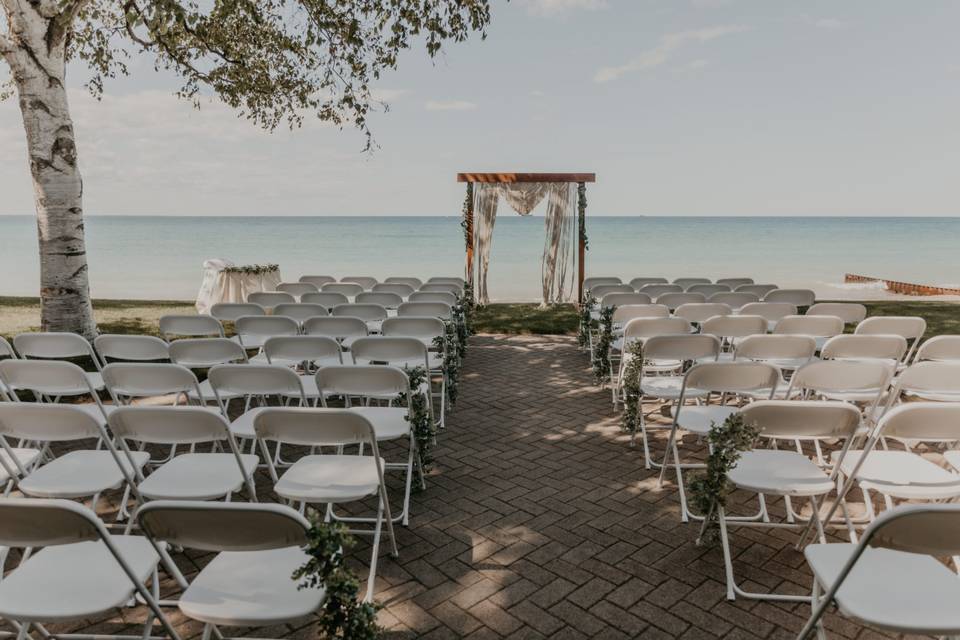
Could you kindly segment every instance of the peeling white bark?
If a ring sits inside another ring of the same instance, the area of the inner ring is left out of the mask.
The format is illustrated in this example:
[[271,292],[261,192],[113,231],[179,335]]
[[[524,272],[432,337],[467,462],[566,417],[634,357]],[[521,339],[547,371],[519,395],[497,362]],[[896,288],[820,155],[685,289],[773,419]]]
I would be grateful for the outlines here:
[[72,15],[71,7],[37,0],[0,0],[6,10],[9,32],[0,43],[7,42],[9,46],[0,50],[11,69],[24,123],[31,174],[33,178],[38,227],[41,280],[41,324],[44,331],[72,331],[91,339],[96,333],[90,297],[82,209],[82,183],[65,85],[65,29],[59,11]]

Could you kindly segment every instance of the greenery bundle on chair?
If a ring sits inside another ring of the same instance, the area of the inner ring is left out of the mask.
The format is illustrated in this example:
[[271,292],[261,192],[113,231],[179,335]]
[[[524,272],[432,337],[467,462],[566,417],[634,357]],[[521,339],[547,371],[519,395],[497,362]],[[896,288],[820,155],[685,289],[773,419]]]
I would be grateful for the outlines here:
[[428,404],[431,400],[418,391],[429,381],[429,376],[424,367],[419,366],[412,369],[408,368],[403,369],[409,377],[412,400],[402,396],[398,399],[399,406],[410,406],[412,410],[412,417],[406,417],[412,424],[414,435],[423,466],[423,472],[433,463],[432,450],[436,434],[435,428],[430,413]]
[[615,310],[615,306],[601,308],[599,324],[600,333],[592,355],[592,361],[595,379],[600,385],[609,379],[611,373],[610,368],[609,353],[613,340],[612,318]]
[[625,348],[623,357],[628,359],[624,369],[622,382],[624,397],[624,409],[621,415],[621,427],[623,431],[633,434],[637,431],[642,410],[641,401],[641,383],[643,363],[643,343],[639,340],[634,340]]
[[596,323],[591,317],[591,310],[597,301],[596,298],[591,297],[589,290],[584,293],[584,299],[581,304],[579,310],[580,319],[578,333],[578,343],[581,348],[586,348],[589,344],[589,336],[591,329],[596,328]]
[[434,337],[433,347],[444,354],[443,368],[445,373],[447,398],[451,405],[455,404],[458,396],[459,371],[461,362],[460,345],[456,327],[453,322],[445,322],[446,330],[445,335]]

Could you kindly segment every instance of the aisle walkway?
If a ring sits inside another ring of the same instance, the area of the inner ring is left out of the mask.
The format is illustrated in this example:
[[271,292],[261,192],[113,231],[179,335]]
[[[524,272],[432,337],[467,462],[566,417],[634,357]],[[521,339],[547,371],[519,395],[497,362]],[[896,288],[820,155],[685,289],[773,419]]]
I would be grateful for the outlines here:
[[[556,638],[685,637],[790,638],[798,631],[809,609],[789,605],[725,600],[720,552],[694,546],[695,526],[680,524],[675,490],[656,491],[650,472],[644,472],[638,450],[631,450],[620,430],[608,396],[594,385],[587,361],[570,337],[473,337],[464,373],[459,404],[437,451],[438,465],[427,492],[416,497],[410,529],[400,531],[400,560],[383,562],[377,600],[387,605],[380,618],[395,638]],[[791,535],[740,532],[738,568],[758,586],[808,593],[810,581],[801,555],[790,547]],[[833,617],[828,628],[840,637],[857,637],[861,629]]]

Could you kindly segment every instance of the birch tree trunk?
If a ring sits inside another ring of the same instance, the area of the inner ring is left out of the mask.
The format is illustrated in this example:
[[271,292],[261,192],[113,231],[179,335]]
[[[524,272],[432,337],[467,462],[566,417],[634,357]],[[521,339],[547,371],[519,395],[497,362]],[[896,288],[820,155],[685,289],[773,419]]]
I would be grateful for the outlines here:
[[65,54],[67,34],[77,8],[76,3],[63,3],[32,0],[1,0],[7,14],[9,33],[5,36],[0,32],[0,50],[11,69],[23,119],[37,215],[40,262],[41,328],[45,331],[71,331],[92,339],[96,333],[89,288],[82,208],[82,183],[65,85]]

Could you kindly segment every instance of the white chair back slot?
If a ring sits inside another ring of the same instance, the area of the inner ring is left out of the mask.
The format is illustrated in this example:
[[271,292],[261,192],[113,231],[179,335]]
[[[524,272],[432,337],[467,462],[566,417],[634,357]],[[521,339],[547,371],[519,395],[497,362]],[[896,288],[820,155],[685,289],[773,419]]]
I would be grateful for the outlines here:
[[647,294],[655,301],[660,296],[667,293],[683,293],[683,287],[676,284],[647,284],[639,288],[638,292]]
[[346,276],[340,279],[341,284],[342,283],[358,284],[363,290],[368,291],[379,282],[376,278],[367,276]]
[[745,423],[754,425],[763,437],[782,439],[810,439],[843,438],[846,442],[855,434],[860,424],[861,416],[859,409],[852,404],[840,401],[811,401],[801,402],[786,400],[758,400],[747,405],[740,410]]
[[832,337],[842,334],[844,330],[844,323],[842,319],[836,316],[828,316],[794,315],[782,317],[776,324],[773,333],[777,335],[808,335],[814,337]]
[[153,336],[139,335],[104,334],[96,337],[94,343],[95,349],[104,363],[114,360],[136,362],[160,361],[169,359],[168,344],[161,339]]
[[277,336],[269,338],[265,341],[263,350],[268,362],[285,361],[309,362],[331,359],[342,362],[342,350],[340,345],[334,337],[318,335],[303,335],[301,336]]
[[629,281],[630,286],[639,291],[644,286],[651,284],[669,284],[669,279],[662,277],[636,277]]
[[20,439],[43,442],[62,442],[102,438],[103,432],[94,416],[74,405],[47,403],[14,403],[0,403],[0,436],[16,440]]
[[398,282],[387,282],[374,285],[371,291],[374,293],[390,293],[395,294],[405,299],[416,291],[416,288],[420,286],[419,284],[415,287],[408,283]]
[[409,392],[409,380],[406,373],[398,367],[377,365],[359,365],[330,366],[319,370],[316,375],[317,387],[322,390],[321,401],[325,403],[325,396],[330,395],[357,396],[364,397],[375,396],[379,397],[399,395]]
[[152,539],[187,548],[213,552],[247,552],[305,546],[307,542],[306,532],[311,525],[300,513],[285,505],[264,503],[171,501],[158,500],[145,504],[137,511],[137,519],[143,531]]
[[266,310],[258,304],[249,303],[217,303],[212,306],[210,311],[210,315],[222,322],[235,322],[239,317],[247,316],[266,315]]
[[191,370],[178,364],[162,363],[111,363],[104,367],[102,374],[104,383],[114,400],[119,405],[124,397],[143,397],[192,392],[202,399],[197,377]]
[[332,276],[326,275],[304,275],[299,278],[299,282],[303,282],[312,284],[318,288],[318,289],[324,285],[330,283],[335,283],[336,279]]
[[456,304],[458,299],[456,295],[446,292],[417,291],[409,295],[407,299],[410,302],[439,302],[452,306]]
[[362,318],[343,316],[333,316],[329,317],[314,317],[303,322],[303,334],[310,336],[325,336],[341,340],[348,338],[368,336],[369,331],[366,323]]
[[719,316],[730,316],[733,312],[731,308],[727,305],[719,303],[714,303],[701,302],[697,303],[688,303],[682,304],[675,309],[674,315],[685,319],[692,323],[701,323],[711,318]]
[[229,436],[229,425],[220,414],[201,407],[177,406],[129,406],[116,408],[109,417],[110,429],[116,437],[137,442],[164,445],[183,444],[194,444],[227,440]]
[[915,361],[919,362],[924,361],[956,361],[960,362],[960,335],[938,335],[924,342],[918,349],[916,354]]
[[356,296],[356,303],[367,304],[371,304],[381,306],[388,310],[396,310],[404,300],[399,294],[387,292],[364,292]]
[[182,339],[171,343],[169,348],[171,361],[189,368],[208,368],[218,364],[222,364],[247,361],[247,354],[241,345],[231,340],[223,338],[199,338],[195,339]]
[[19,548],[53,547],[59,545],[98,540],[107,535],[97,516],[83,505],[65,499],[29,498],[2,498],[0,502],[0,545]]
[[748,304],[759,302],[760,298],[757,294],[742,292],[719,292],[708,297],[708,302],[726,304],[734,309],[739,309]]
[[51,360],[39,360],[7,359],[0,362],[0,377],[7,387],[13,389],[24,389],[51,396],[96,395],[83,369],[71,362]]
[[692,361],[717,357],[720,351],[720,342],[715,336],[699,334],[679,334],[677,335],[659,335],[650,337],[644,342],[643,355],[645,360],[669,360]]
[[759,296],[761,300],[768,294],[778,288],[778,286],[774,284],[744,284],[734,288],[734,292],[743,293],[750,293]]
[[720,278],[716,280],[716,284],[727,285],[732,292],[737,289],[737,287],[754,284],[754,280],[752,278],[744,277],[734,277],[730,278]]
[[329,313],[336,305],[349,303],[349,298],[342,293],[326,291],[306,294],[301,297],[301,303],[318,304],[326,308]]
[[717,393],[743,393],[764,390],[774,391],[780,379],[779,370],[768,363],[746,362],[708,362],[696,365],[690,368],[685,377],[685,388],[705,390]]
[[447,320],[451,319],[453,314],[452,307],[448,304],[437,302],[405,302],[398,307],[397,316],[408,316],[435,317],[443,320]]
[[414,290],[418,289],[424,283],[421,279],[414,277],[389,277],[384,280],[384,284],[401,284],[409,286]]
[[211,316],[201,315],[171,315],[163,315],[159,320],[159,333],[168,341],[176,337],[224,337],[223,327],[219,320]]
[[312,446],[329,446],[352,445],[362,443],[376,445],[374,428],[367,418],[348,409],[308,408],[284,408],[266,408],[254,417],[254,428],[259,438],[293,445]]
[[276,290],[280,292],[288,293],[296,298],[298,298],[305,294],[318,292],[319,288],[316,284],[308,282],[298,282],[294,283],[288,282],[283,282],[277,285]]
[[247,302],[260,305],[265,309],[272,310],[276,305],[287,303],[293,303],[297,301],[296,297],[288,293],[280,291],[262,291],[251,293],[247,296]]
[[656,297],[656,303],[664,305],[671,309],[672,311],[683,305],[694,303],[706,303],[706,296],[699,293],[665,293]]
[[718,293],[733,292],[730,286],[723,284],[694,284],[685,290],[690,293],[701,293],[708,299],[713,295]]
[[707,319],[701,323],[701,333],[712,335],[722,338],[739,338],[766,333],[767,322],[762,316],[746,315],[718,315]]
[[858,324],[866,318],[867,312],[866,306],[858,303],[837,303],[824,302],[811,305],[806,311],[806,315],[824,315],[840,317],[847,324]]
[[598,277],[586,277],[583,282],[583,287],[585,291],[590,290],[599,285],[617,285],[622,284],[621,278],[614,276],[602,276]]
[[600,302],[600,307],[618,307],[628,305],[648,305],[653,303],[652,299],[648,294],[632,292],[631,293],[615,292],[604,295]]
[[388,315],[387,309],[383,306],[378,304],[362,303],[349,303],[334,307],[332,314],[335,317],[347,316],[361,319],[365,321],[376,321],[386,319]]
[[778,302],[789,303],[799,307],[807,307],[815,304],[815,294],[812,290],[806,289],[775,289],[766,294],[763,298],[763,302]]
[[887,360],[895,363],[901,361],[908,348],[907,340],[901,336],[893,335],[866,335],[844,334],[832,337],[822,347],[820,357],[825,360],[831,359],[840,360]]
[[278,317],[284,317],[292,319],[299,324],[312,317],[330,315],[327,309],[323,304],[303,303],[287,303],[276,306],[273,311],[273,316]]

